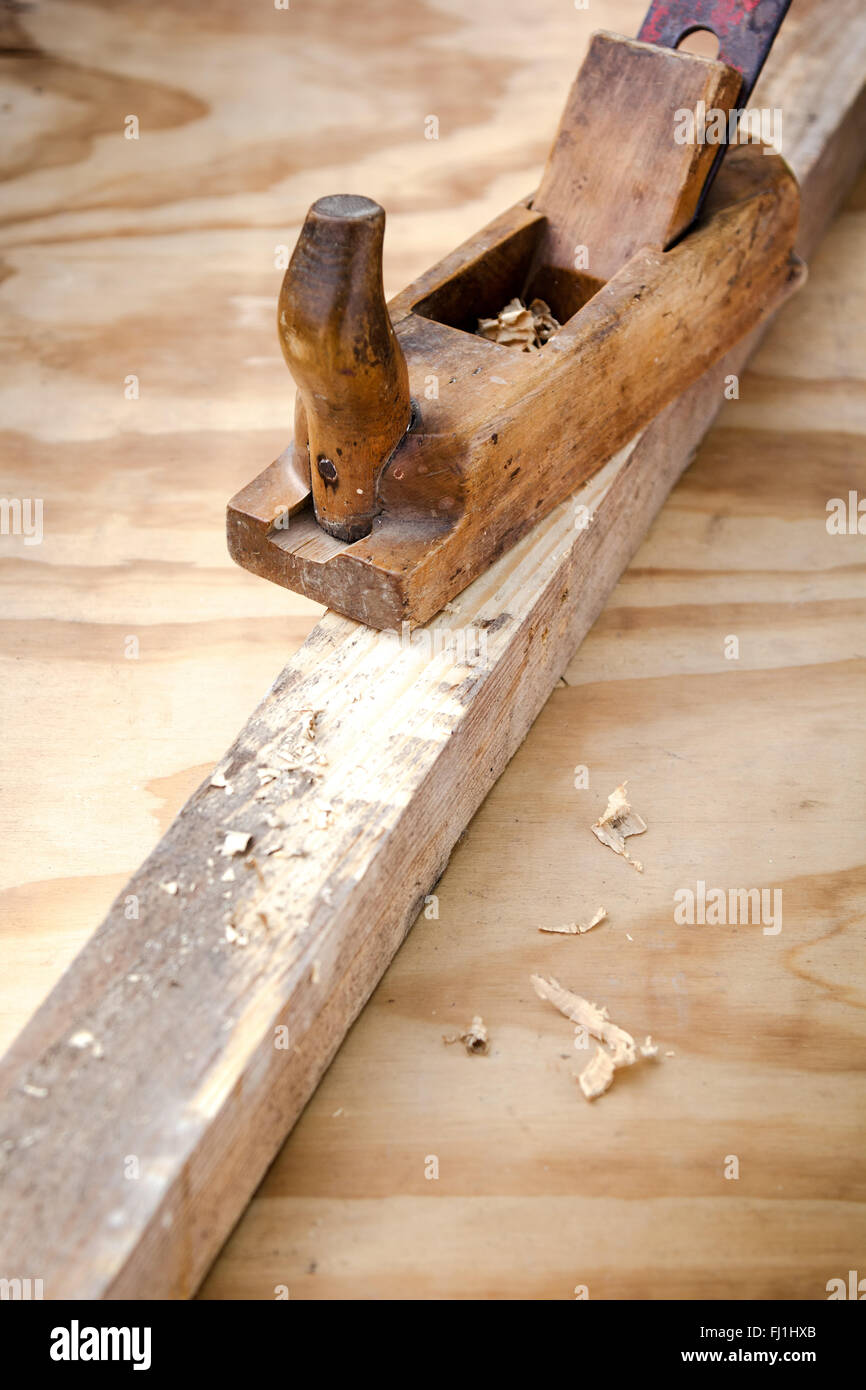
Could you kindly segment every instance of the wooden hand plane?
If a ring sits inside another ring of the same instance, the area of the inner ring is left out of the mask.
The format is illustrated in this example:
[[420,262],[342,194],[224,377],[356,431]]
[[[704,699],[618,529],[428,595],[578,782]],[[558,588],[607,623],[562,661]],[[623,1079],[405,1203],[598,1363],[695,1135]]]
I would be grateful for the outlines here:
[[[240,565],[379,629],[424,623],[549,511],[565,499],[802,282],[805,268],[793,253],[800,195],[783,157],[762,143],[737,143],[720,162],[725,145],[680,139],[683,112],[722,112],[732,129],[787,8],[788,0],[654,0],[637,40],[596,32],[573,86],[539,187],[386,304],[381,276],[385,212],[368,198],[345,195],[320,198],[306,217],[279,296],[278,329],[283,354],[297,385],[294,444],[228,503],[229,552]],[[559,326],[540,347],[527,351],[478,335],[478,324],[515,300],[542,300]],[[717,61],[676,49],[696,28],[711,29],[721,42]]]

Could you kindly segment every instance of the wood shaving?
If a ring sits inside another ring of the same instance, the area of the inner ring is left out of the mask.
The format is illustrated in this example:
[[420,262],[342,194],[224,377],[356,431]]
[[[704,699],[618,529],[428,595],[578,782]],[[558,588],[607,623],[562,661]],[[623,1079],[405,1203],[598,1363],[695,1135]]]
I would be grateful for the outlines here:
[[102,1046],[91,1032],[87,1030],[79,1030],[69,1038],[69,1045],[80,1050],[90,1050],[94,1057],[100,1058],[103,1054],[103,1050]]
[[591,827],[598,840],[631,863],[638,872],[643,872],[643,864],[630,856],[625,844],[626,837],[644,833],[647,829],[647,825],[639,815],[633,811],[626,795],[627,783],[623,783],[610,794],[605,812]]
[[555,980],[533,975],[531,979],[537,994],[549,1002],[574,1023],[606,1046],[609,1052],[598,1049],[595,1056],[578,1078],[585,1097],[590,1101],[608,1089],[617,1068],[633,1065],[637,1057],[636,1045],[631,1035],[611,1022],[607,1010],[566,989]]
[[579,1084],[587,1100],[593,1100],[605,1092],[610,1087],[615,1073],[616,1067],[611,1055],[598,1046],[595,1055],[578,1077]]
[[300,774],[315,780],[323,776],[318,767],[328,764],[326,757],[309,744],[315,742],[317,735],[317,722],[324,710],[305,710],[298,713],[304,718],[300,731],[296,730],[288,739],[283,739],[275,746],[269,744],[258,751],[256,758],[258,779],[263,786],[290,772]]
[[220,854],[226,857],[231,857],[246,852],[253,838],[251,833],[239,831],[230,831],[225,833],[225,840],[220,849]]
[[641,1055],[646,1058],[656,1058],[660,1055],[658,1045],[653,1043],[651,1036],[647,1035],[645,1043],[640,1048]]
[[610,1021],[607,1009],[596,1005],[560,985],[558,981],[533,975],[532,982],[539,997],[550,1002],[574,1023],[613,1049],[619,1065],[626,1065],[625,1057],[630,1053],[630,1060],[634,1061],[635,1047],[634,1039],[626,1032]]
[[32,1085],[25,1082],[20,1088],[21,1092],[32,1098],[42,1099],[47,1097],[49,1093],[47,1088]]
[[582,934],[587,932],[607,918],[607,911],[604,907],[600,907],[590,921],[584,924],[577,922],[560,926],[541,926],[538,930],[545,933],[556,934]]
[[443,1041],[449,1045],[458,1041],[463,1043],[468,1054],[484,1055],[489,1051],[489,1040],[487,1027],[480,1016],[474,1016],[470,1025],[462,1034],[443,1037]]
[[160,885],[161,889],[170,895],[177,895],[179,886],[177,882],[172,881],[167,883],[161,883]]
[[264,772],[272,778],[281,775],[281,771],[300,771],[304,769],[306,760],[312,756],[312,751],[302,750],[300,755],[293,750],[286,750],[274,749],[271,756],[282,764],[281,769],[266,768]]
[[219,769],[217,769],[211,777],[209,785],[216,788],[223,788],[227,787],[227,780],[224,772]]
[[476,334],[501,345],[519,347],[524,351],[537,351],[561,326],[544,301],[536,298],[527,307],[520,298],[514,298],[499,313],[496,317],[479,319]]
[[304,731],[307,738],[311,741],[315,741],[316,737],[316,730],[317,722],[320,716],[324,711],[319,709],[302,712],[307,716]]

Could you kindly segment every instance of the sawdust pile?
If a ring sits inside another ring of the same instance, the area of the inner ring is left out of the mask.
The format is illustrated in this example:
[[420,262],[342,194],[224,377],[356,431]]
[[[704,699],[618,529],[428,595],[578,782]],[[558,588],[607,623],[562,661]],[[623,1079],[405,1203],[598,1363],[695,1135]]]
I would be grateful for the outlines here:
[[606,808],[602,816],[592,825],[591,829],[601,843],[606,845],[633,865],[638,872],[643,872],[643,864],[630,856],[625,843],[627,837],[644,833],[647,829],[646,823],[631,807],[626,794],[627,783],[623,783],[610,794]]
[[499,313],[495,318],[482,318],[478,320],[477,335],[502,345],[519,347],[524,351],[537,351],[561,326],[544,301],[536,298],[527,307],[520,298],[514,298]]

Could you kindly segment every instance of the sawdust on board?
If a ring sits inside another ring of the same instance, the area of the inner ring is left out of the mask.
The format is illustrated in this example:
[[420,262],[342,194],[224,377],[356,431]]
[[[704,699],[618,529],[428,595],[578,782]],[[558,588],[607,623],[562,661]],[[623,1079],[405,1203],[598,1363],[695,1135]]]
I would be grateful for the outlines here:
[[542,926],[538,928],[541,933],[576,935],[588,932],[607,918],[607,910],[601,906],[587,923],[576,922],[559,926]]
[[79,1029],[68,1040],[71,1047],[83,1051],[88,1051],[95,1057],[100,1059],[103,1055],[103,1047],[92,1033],[86,1029]]
[[524,351],[538,351],[561,326],[543,300],[536,298],[528,306],[519,298],[514,297],[494,318],[479,318],[476,334],[501,345],[519,347]]
[[[532,975],[531,980],[538,996],[549,1002],[577,1026],[576,1046],[583,1045],[583,1034],[589,1034],[602,1044],[577,1079],[586,1098],[593,1101],[610,1087],[617,1069],[633,1065],[639,1055],[633,1036],[610,1021],[607,1009],[600,1007],[562,986],[555,979]],[[656,1056],[658,1051],[649,1037],[640,1051],[643,1056]]]
[[448,1036],[443,1034],[443,1041],[448,1045],[459,1041],[463,1043],[468,1054],[486,1054],[489,1049],[489,1039],[487,1027],[480,1016],[474,1016],[468,1028],[460,1034]]
[[23,1083],[19,1088],[22,1093],[32,1098],[43,1099],[48,1097],[49,1093],[47,1088],[27,1083]]
[[598,840],[631,863],[638,872],[643,872],[643,863],[631,857],[625,843],[627,837],[644,833],[647,829],[646,823],[631,807],[626,792],[627,783],[623,783],[610,794],[604,814],[590,827]]
[[253,838],[252,833],[241,831],[227,831],[222,845],[219,849],[220,854],[227,857],[244,854],[248,848]]

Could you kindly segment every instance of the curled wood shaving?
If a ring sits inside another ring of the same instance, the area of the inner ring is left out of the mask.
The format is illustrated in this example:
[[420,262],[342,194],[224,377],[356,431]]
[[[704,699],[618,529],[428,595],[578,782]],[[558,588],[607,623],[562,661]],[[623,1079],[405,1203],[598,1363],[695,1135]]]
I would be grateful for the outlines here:
[[600,907],[590,921],[584,924],[577,922],[560,926],[541,926],[538,930],[545,933],[558,934],[582,934],[587,932],[607,918],[607,911],[604,907]]
[[604,813],[590,828],[602,844],[606,845],[633,865],[638,872],[643,872],[643,864],[630,856],[625,844],[626,837],[644,833],[648,827],[639,815],[633,811],[626,795],[627,783],[623,783],[611,793]]
[[607,1010],[566,989],[555,980],[532,975],[532,983],[539,997],[550,1002],[571,1021],[604,1044],[609,1051],[597,1049],[596,1054],[578,1078],[586,1099],[593,1099],[608,1089],[617,1068],[631,1065],[636,1061],[637,1053],[635,1042],[631,1035],[611,1022]]
[[660,1055],[658,1045],[653,1043],[651,1036],[647,1035],[645,1043],[640,1048],[641,1055],[646,1058],[656,1058]]
[[558,981],[533,975],[532,982],[539,997],[552,1003],[561,1013],[593,1036],[613,1049],[618,1065],[624,1065],[634,1060],[635,1050],[634,1039],[626,1032],[610,1021],[607,1009],[596,1005],[560,985]]
[[615,1073],[616,1067],[611,1055],[600,1047],[596,1047],[596,1054],[580,1074],[578,1080],[585,1097],[589,1100],[593,1100],[602,1094],[610,1087]]
[[468,1054],[486,1054],[489,1049],[489,1040],[487,1027],[480,1016],[474,1016],[470,1025],[462,1034],[450,1036],[444,1036],[443,1041],[448,1045],[459,1041],[463,1043]]
[[544,301],[536,298],[527,307],[520,298],[513,298],[495,318],[482,318],[478,320],[477,335],[502,345],[519,347],[524,351],[537,351],[561,326]]

